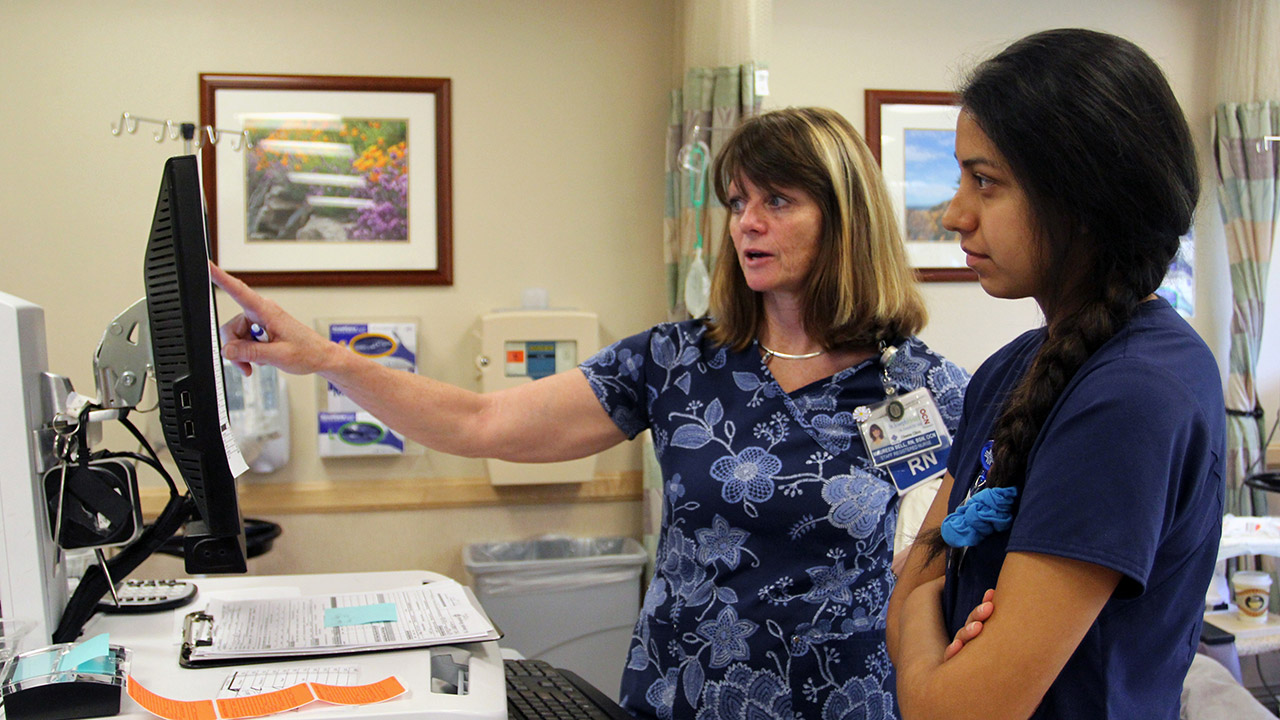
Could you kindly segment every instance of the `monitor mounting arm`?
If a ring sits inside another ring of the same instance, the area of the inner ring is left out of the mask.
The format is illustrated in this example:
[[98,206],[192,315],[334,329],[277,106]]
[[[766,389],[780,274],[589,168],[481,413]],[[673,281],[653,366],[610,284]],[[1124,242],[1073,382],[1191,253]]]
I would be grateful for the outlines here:
[[147,302],[143,297],[118,315],[107,327],[94,358],[94,373],[99,395],[98,404],[104,408],[120,409],[137,407],[143,396],[146,375],[152,369],[152,355],[151,336],[148,325]]
[[148,328],[147,303],[143,297],[121,313],[107,326],[93,360],[94,378],[98,395],[97,399],[78,394],[68,377],[46,371],[42,377],[43,427],[36,433],[38,446],[43,450],[37,470],[44,473],[52,464],[48,458],[58,435],[75,432],[86,406],[95,406],[84,417],[88,424],[88,439],[91,446],[101,440],[101,423],[119,418],[121,409],[131,409],[138,406],[145,390],[145,380],[152,367],[151,338]]

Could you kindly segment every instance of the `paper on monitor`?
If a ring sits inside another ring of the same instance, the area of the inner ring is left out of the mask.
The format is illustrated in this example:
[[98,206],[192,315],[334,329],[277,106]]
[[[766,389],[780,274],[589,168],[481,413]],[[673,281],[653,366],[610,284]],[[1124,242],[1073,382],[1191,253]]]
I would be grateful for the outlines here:
[[[210,327],[212,331],[212,341],[211,346],[213,351],[212,362],[222,442],[232,477],[238,477],[249,469],[233,434],[226,401],[222,359],[220,353],[219,325],[217,320],[214,294],[211,282],[207,281],[209,289]],[[208,271],[206,265],[206,276]]]

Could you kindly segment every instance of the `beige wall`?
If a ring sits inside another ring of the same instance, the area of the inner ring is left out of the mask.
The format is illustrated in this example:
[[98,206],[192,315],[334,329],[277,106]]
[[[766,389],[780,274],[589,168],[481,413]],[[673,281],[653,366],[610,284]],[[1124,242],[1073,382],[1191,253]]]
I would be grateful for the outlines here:
[[[1161,65],[1186,113],[1205,168],[1209,120],[1213,103],[1215,3],[1210,0],[1078,0],[1070,3],[1015,0],[905,0],[898,2],[819,0],[785,0],[775,3],[770,105],[825,104],[843,113],[861,130],[864,125],[864,89],[953,90],[966,69],[1020,36],[1051,27],[1085,27],[1124,35],[1145,48]],[[973,283],[930,283],[924,287],[932,318],[923,338],[970,370],[1017,333],[1041,323],[1039,312],[1031,300],[1014,302],[990,299]],[[1219,298],[1229,292],[1222,246],[1222,230],[1212,190],[1206,179],[1197,224],[1197,312],[1192,321],[1225,367],[1228,310]]]
[[[142,134],[114,139],[108,129],[121,113],[194,120],[199,72],[445,76],[453,80],[455,285],[447,288],[274,289],[269,294],[304,319],[345,315],[409,314],[421,318],[422,371],[466,387],[475,387],[473,326],[479,313],[516,304],[522,287],[548,286],[553,304],[599,312],[605,342],[638,331],[662,318],[661,230],[663,137],[675,22],[674,0],[521,0],[338,2],[46,2],[12,0],[0,5],[0,219],[0,289],[46,306],[51,367],[71,376],[79,389],[91,393],[90,357],[107,320],[143,293],[139,269],[162,160],[181,151],[179,143],[156,144]],[[1211,0],[1080,0],[1072,3],[930,0],[781,0],[775,4],[769,106],[827,104],[862,126],[864,88],[950,90],[967,58],[983,55],[1025,32],[1049,26],[1082,25],[1124,34],[1142,44],[1163,64],[1199,138],[1207,137],[1213,20]],[[461,575],[460,549],[469,542],[560,532],[579,535],[640,534],[638,502],[279,516],[287,531],[271,554],[253,562],[256,573],[421,567]],[[935,347],[971,369],[1011,336],[1039,322],[1033,303],[992,301],[974,284],[932,284],[925,289],[934,320],[924,336]],[[481,477],[482,463],[428,452],[398,460],[319,461],[314,452],[315,383],[311,378],[293,378],[294,461],[282,471],[245,482],[349,481],[355,494],[362,478]],[[1205,204],[1198,227],[1199,308],[1194,323],[1222,358],[1225,354],[1224,305],[1213,298],[1226,286],[1215,207]],[[638,449],[629,445],[605,453],[601,470],[638,470]],[[156,574],[177,572],[161,561]]]

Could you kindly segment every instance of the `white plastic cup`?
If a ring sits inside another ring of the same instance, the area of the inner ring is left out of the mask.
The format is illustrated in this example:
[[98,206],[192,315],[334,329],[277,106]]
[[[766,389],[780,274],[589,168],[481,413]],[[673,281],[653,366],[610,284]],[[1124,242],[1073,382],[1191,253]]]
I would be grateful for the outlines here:
[[1240,620],[1250,622],[1265,623],[1268,618],[1268,608],[1272,578],[1269,573],[1252,571],[1239,571],[1234,573],[1231,578],[1237,606],[1237,613]]

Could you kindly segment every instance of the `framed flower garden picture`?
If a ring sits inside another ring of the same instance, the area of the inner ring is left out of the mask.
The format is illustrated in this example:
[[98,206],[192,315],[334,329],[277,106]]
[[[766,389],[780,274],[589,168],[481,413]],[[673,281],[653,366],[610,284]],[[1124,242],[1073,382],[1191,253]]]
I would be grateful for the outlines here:
[[243,132],[244,144],[204,143],[201,150],[212,259],[227,271],[254,285],[452,285],[450,83],[448,78],[200,74],[200,125]]

